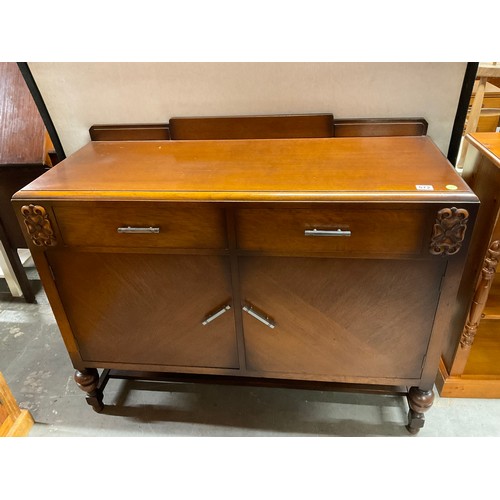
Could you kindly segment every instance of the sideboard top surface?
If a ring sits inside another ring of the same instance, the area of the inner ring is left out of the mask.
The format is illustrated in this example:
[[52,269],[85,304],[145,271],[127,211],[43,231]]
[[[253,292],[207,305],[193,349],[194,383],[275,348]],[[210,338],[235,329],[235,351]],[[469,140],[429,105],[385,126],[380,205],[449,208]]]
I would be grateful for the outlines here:
[[429,138],[412,136],[408,137],[374,137],[352,138],[182,141],[149,141],[91,142],[14,195],[18,199],[70,199],[115,200],[128,199],[178,201],[328,201],[356,200],[389,201],[477,201],[475,195]]

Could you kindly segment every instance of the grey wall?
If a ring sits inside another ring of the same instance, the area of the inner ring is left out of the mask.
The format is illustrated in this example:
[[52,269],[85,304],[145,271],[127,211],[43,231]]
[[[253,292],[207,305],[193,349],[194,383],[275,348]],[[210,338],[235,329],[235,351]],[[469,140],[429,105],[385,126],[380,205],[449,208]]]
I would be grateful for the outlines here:
[[447,153],[465,69],[467,63],[218,63],[48,63],[36,62],[29,65],[55,126],[67,156],[89,141],[88,129],[94,124],[145,123],[165,123],[173,116],[182,116],[330,112],[339,118],[397,117],[424,117],[429,123],[428,134],[443,152]]

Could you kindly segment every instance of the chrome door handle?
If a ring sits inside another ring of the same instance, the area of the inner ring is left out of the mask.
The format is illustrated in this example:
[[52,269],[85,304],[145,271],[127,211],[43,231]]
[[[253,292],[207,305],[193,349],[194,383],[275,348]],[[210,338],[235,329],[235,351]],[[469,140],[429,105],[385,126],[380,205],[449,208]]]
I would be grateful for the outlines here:
[[352,233],[350,230],[343,230],[339,229],[333,230],[323,230],[314,229],[310,230],[305,230],[304,233],[305,236],[329,237],[350,237]]
[[117,228],[117,232],[121,234],[127,233],[128,234],[157,234],[161,231],[159,227],[133,227],[127,226],[129,227],[119,227]]
[[257,311],[253,308],[250,306],[246,306],[246,305],[242,307],[243,311],[247,312],[248,314],[264,324],[270,328],[273,329],[275,328],[275,324],[273,320],[259,311]]
[[206,325],[220,316],[232,308],[229,304],[224,306],[220,309],[210,314],[202,321],[202,325]]

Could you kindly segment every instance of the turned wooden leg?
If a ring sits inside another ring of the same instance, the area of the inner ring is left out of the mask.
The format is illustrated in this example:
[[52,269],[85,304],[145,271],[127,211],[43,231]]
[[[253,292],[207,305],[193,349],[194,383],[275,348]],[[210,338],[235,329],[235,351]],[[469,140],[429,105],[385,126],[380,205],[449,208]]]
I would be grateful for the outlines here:
[[98,387],[99,377],[97,369],[93,368],[87,368],[80,371],[76,370],[74,377],[77,384],[80,389],[87,393],[86,401],[98,413],[104,409],[102,391]]
[[433,390],[424,391],[416,387],[411,387],[407,396],[409,407],[407,430],[412,434],[417,434],[424,425],[425,421],[425,417],[424,413],[429,410],[433,403],[434,399],[434,394]]

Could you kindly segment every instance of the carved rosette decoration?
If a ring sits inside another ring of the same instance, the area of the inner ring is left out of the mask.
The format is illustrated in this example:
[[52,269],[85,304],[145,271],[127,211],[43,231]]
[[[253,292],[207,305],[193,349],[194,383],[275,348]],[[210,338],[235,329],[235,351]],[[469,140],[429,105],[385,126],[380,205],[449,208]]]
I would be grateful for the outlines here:
[[471,347],[473,343],[491,287],[499,261],[500,253],[500,239],[492,242],[487,252],[482,269],[481,278],[477,286],[469,313],[467,322],[462,333],[460,340],[460,345],[462,349],[467,349]]
[[437,215],[432,234],[430,246],[430,253],[434,255],[454,255],[460,250],[465,236],[469,214],[467,210],[453,207],[440,210]]
[[41,206],[29,204],[31,205],[21,207],[21,212],[24,218],[24,223],[31,238],[34,245],[41,247],[49,247],[54,246],[57,244],[52,226],[45,210],[46,209]]

